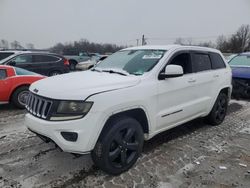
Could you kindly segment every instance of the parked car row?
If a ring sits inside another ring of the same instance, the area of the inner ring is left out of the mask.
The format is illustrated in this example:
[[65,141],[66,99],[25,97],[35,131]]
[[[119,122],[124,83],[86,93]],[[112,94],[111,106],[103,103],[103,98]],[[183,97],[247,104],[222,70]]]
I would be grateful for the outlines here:
[[48,76],[52,76],[69,72],[69,62],[67,59],[60,55],[51,53],[43,52],[20,51],[0,51],[0,57],[6,57],[1,60],[0,59],[0,64],[13,66],[21,68],[40,74]]

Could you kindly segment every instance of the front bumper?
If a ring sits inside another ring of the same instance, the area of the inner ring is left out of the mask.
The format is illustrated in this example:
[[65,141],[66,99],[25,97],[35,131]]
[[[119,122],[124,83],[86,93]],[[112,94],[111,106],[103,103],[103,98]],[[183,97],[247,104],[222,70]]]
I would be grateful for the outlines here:
[[[94,147],[96,141],[98,137],[98,131],[96,131],[96,127],[97,123],[96,117],[89,113],[89,114],[82,119],[76,120],[66,121],[54,122],[41,119],[37,118],[30,114],[26,114],[25,119],[25,123],[28,129],[40,136],[44,136],[44,138],[48,137],[47,141],[51,140],[65,152],[81,154],[85,154],[90,152]],[[68,141],[62,136],[61,132],[74,132],[78,134],[78,139],[74,142]]]

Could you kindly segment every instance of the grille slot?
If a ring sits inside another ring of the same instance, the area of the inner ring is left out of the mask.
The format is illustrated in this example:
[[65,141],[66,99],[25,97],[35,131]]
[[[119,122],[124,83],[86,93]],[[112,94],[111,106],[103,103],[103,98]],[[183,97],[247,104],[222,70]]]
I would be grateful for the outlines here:
[[47,118],[49,114],[50,109],[52,105],[52,101],[46,99],[42,97],[35,95],[31,93],[30,93],[26,102],[26,107],[27,111],[35,116],[36,116],[43,119],[47,119]]

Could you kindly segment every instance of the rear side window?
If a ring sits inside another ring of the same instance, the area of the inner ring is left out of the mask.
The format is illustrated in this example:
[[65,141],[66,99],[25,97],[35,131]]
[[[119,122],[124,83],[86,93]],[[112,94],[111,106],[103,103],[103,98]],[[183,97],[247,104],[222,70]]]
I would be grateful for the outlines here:
[[15,53],[7,52],[0,52],[0,60],[4,59],[14,54]]
[[215,53],[211,53],[210,55],[212,63],[212,69],[218,69],[225,68],[226,66],[223,59],[222,58],[219,54]]
[[0,80],[2,80],[6,78],[7,78],[7,73],[5,69],[0,69]]
[[211,68],[211,63],[210,58],[208,54],[196,53],[195,53],[192,55],[192,59],[194,72],[199,72],[209,70],[211,70],[212,66]]
[[35,63],[41,63],[45,62],[43,63],[50,62],[55,62],[59,60],[60,59],[54,56],[42,55],[33,55],[33,59]]

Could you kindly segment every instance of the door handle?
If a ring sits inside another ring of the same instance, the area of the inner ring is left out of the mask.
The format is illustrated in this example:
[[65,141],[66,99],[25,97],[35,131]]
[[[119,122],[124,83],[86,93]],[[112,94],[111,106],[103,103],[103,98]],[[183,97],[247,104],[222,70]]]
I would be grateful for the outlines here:
[[188,81],[189,83],[193,83],[197,81],[194,79],[189,79]]
[[216,74],[217,75],[212,76],[215,78],[218,78],[220,76]]

